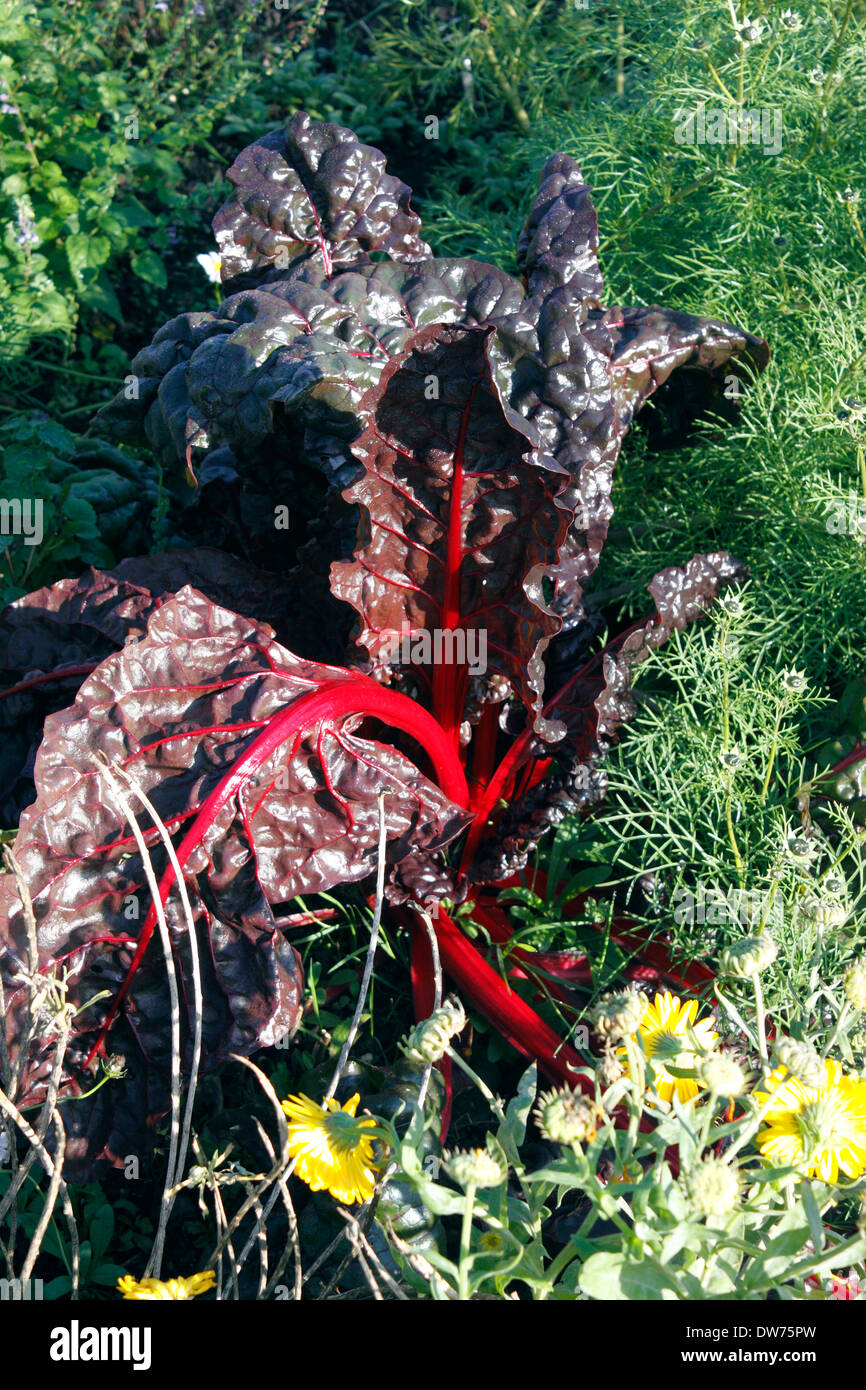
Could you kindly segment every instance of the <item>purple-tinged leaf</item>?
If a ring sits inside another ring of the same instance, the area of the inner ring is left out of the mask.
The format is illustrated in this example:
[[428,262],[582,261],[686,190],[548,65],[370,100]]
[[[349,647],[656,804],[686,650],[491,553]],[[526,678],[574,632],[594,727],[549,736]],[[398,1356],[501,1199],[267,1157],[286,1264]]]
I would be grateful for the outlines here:
[[544,298],[558,289],[566,290],[582,321],[589,309],[598,307],[604,284],[597,261],[598,241],[597,216],[579,167],[574,160],[563,154],[554,154],[546,162],[541,172],[539,189],[518,244],[518,263],[526,278],[528,295]]
[[560,625],[544,603],[541,581],[555,562],[570,520],[559,499],[568,478],[538,450],[536,430],[499,397],[486,349],[490,331],[440,327],[419,333],[403,356],[392,361],[359,407],[366,426],[353,448],[365,471],[344,497],[362,508],[361,542],[353,560],[332,566],[332,591],[353,605],[363,618],[359,639],[377,665],[412,664],[428,680],[434,717],[456,735],[462,718],[468,670],[473,665],[504,676],[529,710],[540,710],[544,646]]
[[693,373],[703,375],[704,393],[696,403],[695,409],[709,404],[711,395],[721,400],[727,375],[732,374],[741,380],[751,372],[762,372],[769,362],[770,352],[766,341],[732,325],[658,307],[644,308],[610,308],[603,313],[603,322],[613,341],[612,383],[619,416],[627,427],[652,394],[665,384],[673,372],[684,369],[678,379],[681,389]]
[[299,260],[313,259],[329,279],[334,270],[367,258],[372,251],[385,251],[396,261],[415,261],[431,255],[428,245],[419,239],[420,219],[409,209],[410,188],[385,172],[385,157],[377,150],[361,143],[352,131],[330,123],[312,122],[305,112],[297,112],[283,130],[274,131],[242,151],[227,175],[236,186],[235,198],[217,213],[213,225],[222,260],[222,280],[273,266],[287,270]]
[[[153,613],[145,635],[108,658],[86,679],[73,706],[49,717],[36,763],[37,801],[22,817],[14,850],[34,902],[41,969],[63,962],[71,969],[69,1000],[79,1006],[104,987],[112,993],[81,1015],[67,1057],[64,1085],[71,1091],[87,1089],[93,1078],[86,1065],[104,1027],[123,1002],[122,1039],[135,1038],[132,1067],[146,1066],[151,1093],[169,1057],[168,999],[160,953],[144,939],[154,920],[136,842],[93,763],[99,755],[126,769],[150,797],[169,830],[186,832],[178,853],[185,870],[210,984],[206,990],[207,1061],[270,1044],[297,1025],[301,972],[274,910],[295,897],[365,878],[375,867],[379,792],[384,790],[389,861],[440,848],[462,829],[469,816],[402,754],[355,731],[364,714],[413,732],[432,757],[445,740],[430,718],[408,700],[355,673],[304,661],[277,644],[269,628],[222,609],[188,586]],[[11,1021],[20,1019],[26,945],[21,905],[14,902],[0,931],[0,958]],[[168,877],[163,890],[187,1001],[191,998],[178,900]],[[44,1079],[47,1043],[24,1080],[31,1091]],[[166,859],[154,830],[147,833],[158,875]],[[448,785],[465,797],[465,783],[455,759],[456,773],[445,770]]]
[[92,570],[77,579],[62,580],[15,601],[0,614],[0,751],[0,781],[3,787],[0,815],[3,824],[13,824],[33,798],[33,765],[46,715],[70,705],[85,676],[112,651],[143,636],[151,614],[179,588],[191,583],[216,603],[257,614],[297,645],[297,608],[289,581],[285,577],[265,574],[221,552],[204,548],[194,551],[178,551],[124,560],[111,571]]

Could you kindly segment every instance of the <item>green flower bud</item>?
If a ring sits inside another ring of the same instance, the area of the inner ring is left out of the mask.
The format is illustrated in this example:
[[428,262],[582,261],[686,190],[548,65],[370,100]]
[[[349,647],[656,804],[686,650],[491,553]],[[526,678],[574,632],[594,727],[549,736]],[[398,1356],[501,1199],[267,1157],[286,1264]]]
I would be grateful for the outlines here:
[[805,1086],[815,1088],[824,1086],[826,1079],[826,1070],[824,1064],[813,1047],[809,1044],[786,1036],[781,1036],[773,1043],[773,1049],[776,1059],[782,1065]]
[[694,1208],[704,1217],[725,1215],[735,1208],[739,1199],[740,1186],[736,1171],[720,1160],[710,1159],[698,1165],[688,1179],[688,1194]]
[[720,959],[720,969],[722,973],[742,979],[753,977],[763,972],[775,960],[777,953],[776,945],[766,932],[754,937],[748,937],[734,943],[723,952]]
[[839,897],[810,894],[799,903],[799,913],[816,927],[819,932],[843,925],[849,914],[849,906]]
[[866,959],[861,959],[847,969],[844,979],[844,983],[846,998],[853,1007],[860,1011],[866,1011]]
[[802,864],[809,864],[814,860],[819,852],[818,847],[813,840],[803,834],[789,833],[783,844],[783,850],[791,859]]
[[746,1077],[738,1062],[732,1057],[723,1052],[712,1053],[701,1061],[698,1068],[698,1076],[708,1090],[718,1096],[735,1097],[744,1094],[747,1084]]
[[806,685],[806,678],[804,673],[794,669],[786,670],[782,673],[781,681],[784,689],[790,693],[796,693],[802,691]]
[[497,1156],[488,1149],[477,1148],[473,1150],[455,1152],[446,1164],[447,1170],[454,1180],[465,1189],[471,1186],[482,1189],[500,1186],[506,1179],[507,1173]]
[[535,1113],[536,1120],[544,1137],[555,1143],[566,1145],[591,1141],[595,1138],[597,1124],[603,1112],[591,1101],[566,1086],[543,1094],[540,1098]]
[[593,1012],[593,1017],[596,1031],[605,1038],[615,1042],[638,1031],[648,1006],[648,1001],[645,995],[635,990],[623,990],[607,995],[598,1001]]
[[428,1018],[418,1023],[401,1044],[401,1049],[410,1061],[424,1065],[437,1063],[445,1053],[452,1037],[460,1033],[466,1025],[466,1017],[462,1005],[456,999],[450,998]]
[[599,1061],[596,1070],[599,1085],[604,1092],[624,1074],[624,1070],[618,1058],[613,1050],[606,1050],[603,1056]]

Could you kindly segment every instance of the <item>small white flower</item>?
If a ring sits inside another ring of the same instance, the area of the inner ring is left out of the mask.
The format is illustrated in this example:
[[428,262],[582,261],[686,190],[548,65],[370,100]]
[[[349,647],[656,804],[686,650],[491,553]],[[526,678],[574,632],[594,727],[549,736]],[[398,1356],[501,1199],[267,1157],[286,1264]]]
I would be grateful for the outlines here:
[[855,206],[859,203],[860,197],[860,191],[852,189],[849,184],[842,192],[837,191],[836,196],[837,200],[844,204]]
[[730,617],[739,617],[743,615],[745,611],[745,606],[740,598],[735,594],[731,592],[726,592],[719,597],[718,602],[718,606],[726,612]]
[[826,78],[826,74],[823,68],[819,65],[809,71],[808,77],[809,81],[812,85],[819,86],[823,84]]
[[215,251],[200,253],[195,258],[211,282],[217,284],[221,284],[221,258],[219,253]]
[[802,691],[806,685],[806,677],[804,673],[795,669],[792,669],[783,671],[781,681],[784,688],[787,692],[794,693]]
[[784,11],[780,17],[781,23],[792,32],[799,32],[803,27],[803,20],[799,12],[794,11],[789,8]]
[[819,852],[817,846],[803,834],[789,833],[783,843],[783,852],[792,859],[798,862],[807,864],[813,861]]
[[763,39],[765,32],[765,26],[762,20],[753,20],[746,18],[743,23],[739,26],[737,31],[739,39],[745,45],[757,43]]

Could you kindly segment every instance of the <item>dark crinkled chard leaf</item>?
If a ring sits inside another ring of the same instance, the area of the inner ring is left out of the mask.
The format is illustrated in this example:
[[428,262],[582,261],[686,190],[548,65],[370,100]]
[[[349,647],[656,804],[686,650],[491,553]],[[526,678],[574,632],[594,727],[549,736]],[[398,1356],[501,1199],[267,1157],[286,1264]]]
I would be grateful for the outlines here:
[[[601,318],[613,341],[612,384],[620,418],[627,427],[652,395],[659,393],[653,404],[657,406],[674,438],[681,439],[694,419],[712,409],[732,417],[739,387],[724,393],[731,378],[742,381],[752,374],[761,372],[768,365],[770,354],[767,342],[735,326],[657,307],[606,310]],[[676,372],[676,380],[667,385],[670,376]]]
[[525,277],[529,294],[545,296],[559,288],[565,289],[582,308],[581,318],[585,317],[590,308],[598,306],[603,289],[603,281],[597,261],[598,241],[597,217],[579,167],[574,160],[563,154],[554,154],[546,161],[541,173],[538,192],[525,227],[518,241],[518,263]]
[[130,638],[141,636],[154,606],[153,596],[136,584],[123,581],[109,573],[92,570],[88,574],[40,589],[8,606],[0,615],[0,821],[5,826],[16,824],[21,810],[33,800],[33,765],[46,715],[71,703],[84,677],[106,656]]
[[538,448],[538,436],[532,425],[500,399],[486,350],[491,330],[434,327],[417,334],[406,354],[390,363],[359,409],[366,425],[353,450],[365,467],[360,479],[343,495],[362,509],[361,542],[353,561],[333,565],[332,591],[357,609],[363,621],[359,639],[377,665],[410,664],[428,683],[431,707],[440,725],[457,733],[461,721],[469,670],[502,674],[530,711],[539,711],[543,676],[542,652],[559,623],[543,602],[542,581],[556,560],[570,520],[559,499],[568,478]]
[[525,866],[532,846],[567,815],[588,810],[605,796],[607,781],[601,762],[623,726],[637,710],[631,690],[634,669],[652,652],[707,611],[723,586],[746,576],[743,567],[724,552],[695,556],[683,567],[671,567],[657,574],[648,587],[658,610],[654,618],[634,625],[585,664],[545,706],[545,715],[565,725],[566,737],[550,749],[555,761],[547,777],[509,807],[496,824],[495,833],[480,846],[470,873],[475,882],[496,882]]
[[131,438],[142,433],[168,470],[186,462],[189,449],[197,476],[212,453],[228,447],[243,461],[242,478],[248,484],[259,472],[271,479],[280,461],[312,465],[343,487],[357,470],[348,448],[358,429],[358,404],[392,356],[400,353],[416,330],[435,323],[481,324],[514,310],[523,298],[518,284],[495,268],[473,261],[427,261],[411,267],[389,262],[370,262],[339,273],[326,283],[317,268],[304,265],[290,274],[273,274],[261,285],[229,296],[215,315],[182,315],[168,323],[151,345],[136,356],[131,366],[140,383],[139,401],[127,401],[122,394],[99,412],[103,426]]
[[[205,974],[205,1063],[272,1043],[297,1026],[302,981],[297,956],[284,940],[275,909],[297,896],[365,878],[376,866],[379,792],[383,790],[389,862],[440,848],[462,829],[469,817],[396,749],[360,736],[356,727],[367,709],[384,721],[401,697],[354,673],[301,660],[276,642],[269,628],[220,608],[188,586],[154,612],[144,636],[108,658],[86,679],[73,706],[49,717],[36,763],[37,801],[22,817],[14,851],[33,899],[42,969],[63,961],[70,970],[70,1000],[78,1006],[105,987],[111,994],[81,1015],[65,1062],[64,1087],[69,1094],[88,1089],[95,1075],[91,1052],[118,1016],[121,1046],[107,1033],[111,1051],[134,1040],[127,1062],[150,1101],[165,1083],[170,1055],[168,995],[159,942],[151,939],[154,917],[135,840],[94,761],[99,755],[126,770],[150,797],[166,825],[180,836],[178,851],[194,907]],[[8,917],[0,929],[0,965],[10,1009],[12,1048],[21,1014],[26,940],[22,910],[6,888]],[[177,890],[154,830],[147,833],[173,933],[186,1010],[193,998]],[[44,1081],[50,1041],[23,1080],[26,1091],[37,1093]],[[86,1126],[81,1100],[68,1108],[78,1124]],[[191,1023],[184,1019],[187,1048]]]
[[214,602],[243,611],[255,612],[295,645],[302,645],[300,627],[306,609],[298,610],[294,590],[288,578],[263,573],[219,551],[203,548],[193,551],[176,551],[124,560],[111,571],[92,570],[77,579],[64,580],[41,589],[9,605],[0,615],[0,781],[0,824],[15,824],[22,809],[33,800],[33,765],[46,715],[70,705],[84,678],[107,654],[144,634],[150,616],[164,600],[186,584],[192,584]]
[[413,261],[430,255],[429,247],[419,238],[420,220],[409,208],[410,188],[385,172],[385,159],[379,151],[360,142],[352,131],[330,123],[313,122],[305,112],[297,112],[284,129],[274,131],[243,150],[227,174],[236,187],[234,199],[220,210],[212,223],[221,255],[223,280],[277,264],[286,270],[299,259],[314,259],[327,278],[337,268],[365,258],[373,251],[386,251],[394,260]]
[[[190,460],[197,470],[212,452],[228,449],[242,461],[241,487],[266,495],[268,479],[310,464],[342,488],[352,475],[351,442],[360,427],[359,402],[415,332],[433,324],[493,325],[498,330],[490,349],[502,398],[535,426],[542,451],[572,477],[565,502],[574,512],[574,524],[553,572],[552,607],[569,630],[583,622],[582,589],[598,562],[612,513],[611,482],[621,443],[636,411],[655,390],[679,440],[691,419],[711,406],[721,415],[731,414],[723,392],[725,370],[761,370],[767,359],[767,344],[734,327],[662,310],[602,310],[596,215],[577,163],[561,153],[548,159],[518,250],[527,289],[496,268],[472,261],[426,259],[427,251],[406,229],[406,191],[385,190],[382,156],[358,144],[350,132],[313,122],[301,113],[291,121],[287,137],[278,132],[244,151],[235,166],[240,198],[218,217],[234,293],[214,316],[186,315],[172,321],[132,365],[142,382],[139,402],[114,401],[102,413],[102,424],[128,434],[133,418],[168,467]],[[358,188],[367,211],[356,228],[353,222]],[[393,203],[390,241],[379,224]],[[372,241],[391,261],[371,262]],[[328,227],[345,238],[331,244]]]

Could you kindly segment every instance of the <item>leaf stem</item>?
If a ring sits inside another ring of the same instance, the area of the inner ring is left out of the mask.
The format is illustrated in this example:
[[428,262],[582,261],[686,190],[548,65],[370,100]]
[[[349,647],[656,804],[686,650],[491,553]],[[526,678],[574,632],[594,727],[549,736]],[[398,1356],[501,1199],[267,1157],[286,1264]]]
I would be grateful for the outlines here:
[[464,1192],[464,1205],[461,1224],[460,1247],[458,1270],[458,1299],[462,1301],[469,1301],[469,1268],[468,1264],[476,1187],[475,1182],[469,1182]]

